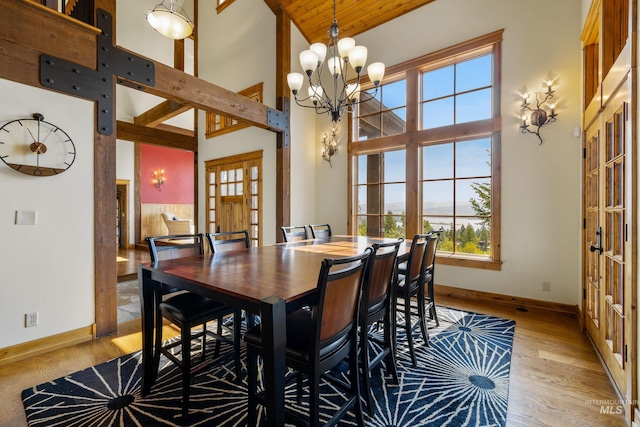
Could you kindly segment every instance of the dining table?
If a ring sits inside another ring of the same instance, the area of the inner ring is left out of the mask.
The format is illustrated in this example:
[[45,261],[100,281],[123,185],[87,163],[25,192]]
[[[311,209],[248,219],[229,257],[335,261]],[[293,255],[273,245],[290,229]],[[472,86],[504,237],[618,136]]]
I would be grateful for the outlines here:
[[[388,243],[398,239],[357,236],[336,235],[323,239],[316,239],[247,248],[228,252],[196,256],[139,264],[139,279],[142,329],[142,395],[147,396],[156,380],[159,357],[154,345],[155,328],[163,325],[156,325],[159,302],[156,291],[162,286],[193,292],[259,316],[263,340],[263,370],[266,399],[267,426],[284,426],[284,396],[286,368],[285,361],[286,331],[286,314],[308,304],[316,289],[322,259],[350,256],[363,252],[375,243]],[[409,253],[411,242],[404,241],[399,249],[399,259]]]

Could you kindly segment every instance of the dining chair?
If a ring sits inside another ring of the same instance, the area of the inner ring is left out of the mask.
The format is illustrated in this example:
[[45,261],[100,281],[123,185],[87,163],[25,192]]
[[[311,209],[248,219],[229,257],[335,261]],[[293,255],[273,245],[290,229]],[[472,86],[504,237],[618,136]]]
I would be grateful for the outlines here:
[[[250,247],[250,240],[248,230],[240,230],[238,231],[221,232],[211,233],[206,233],[206,237],[209,244],[209,247],[212,253],[222,253],[237,250],[246,249]],[[254,326],[256,316],[253,314],[247,314],[246,317],[248,327]],[[236,317],[235,315],[232,323],[240,325],[242,320],[246,316],[242,316],[241,310]],[[216,345],[216,355],[219,350],[219,342]],[[239,359],[240,355],[237,355],[239,364]]]
[[[232,343],[236,356],[236,379],[240,379],[241,362],[240,357],[240,330],[234,328],[232,339],[224,335],[222,329],[223,318],[228,315],[239,313],[235,309],[211,299],[194,293],[175,290],[163,285],[156,287],[154,297],[158,308],[155,321],[154,354],[154,371],[158,370],[160,354],[164,355],[181,369],[182,377],[182,415],[184,420],[188,418],[191,370],[192,366],[191,343],[194,339],[202,338],[201,362],[206,358],[206,335],[215,337],[217,347],[221,342]],[[152,264],[160,261],[204,254],[203,234],[193,235],[174,235],[146,237]],[[180,340],[166,344],[162,343],[162,318],[167,319],[178,327],[181,333]],[[217,334],[207,329],[207,322],[217,321]],[[181,360],[171,350],[180,345]],[[202,324],[202,331],[193,333],[191,329]]]
[[[395,355],[395,300],[394,289],[397,278],[396,260],[399,248],[404,239],[394,242],[378,244],[373,244],[365,278],[359,324],[360,328],[360,349],[364,388],[364,397],[366,401],[369,414],[373,416],[373,394],[370,384],[370,376],[374,368],[384,360],[387,372],[391,373],[395,384],[398,383]],[[380,322],[383,326],[383,335],[381,339],[370,334],[374,324],[377,329]],[[377,350],[376,354],[370,359],[370,350]],[[377,344],[370,349],[369,342]]]
[[[321,377],[334,386],[351,395],[326,425],[336,425],[348,410],[354,408],[358,426],[364,426],[364,418],[362,408],[358,361],[358,314],[362,293],[362,288],[371,249],[367,248],[363,253],[355,256],[343,258],[324,259],[321,264],[314,301],[311,309],[302,308],[288,315],[286,319],[286,365],[298,373],[290,375],[288,380],[299,379],[300,374],[308,376],[309,392],[309,419],[305,420],[300,413],[285,409],[285,418],[291,420],[295,423],[315,426],[319,426],[320,394]],[[258,394],[257,389],[258,376],[257,359],[263,352],[261,329],[255,326],[244,334],[247,350],[247,369],[249,425],[255,425],[257,416],[256,403],[264,403],[264,392]],[[347,357],[349,368],[349,382],[330,375],[330,370],[343,362]],[[301,382],[298,380],[298,400],[300,400]]]
[[293,242],[308,239],[308,234],[306,226],[302,225],[300,226],[282,226],[281,229],[283,236],[285,242]]
[[[397,283],[395,291],[398,304],[402,306],[401,311],[404,316],[404,322],[397,323],[397,326],[405,329],[408,344],[413,366],[417,366],[417,361],[414,348],[413,331],[418,327],[420,327],[425,345],[428,345],[428,330],[426,324],[424,297],[424,292],[426,259],[428,242],[433,239],[437,245],[437,237],[427,234],[417,234],[413,237],[409,255],[406,264],[406,269],[399,270]],[[416,301],[416,306],[413,310],[411,302],[414,297]],[[417,316],[416,323],[413,322],[413,316]]]
[[429,318],[434,321],[436,326],[439,326],[439,323],[435,301],[434,282],[437,247],[442,230],[431,230],[428,234],[437,237],[435,242],[431,242],[431,245],[427,248],[425,272],[425,283],[426,287],[425,294],[425,302],[426,306],[425,309],[429,314]]
[[332,233],[331,228],[329,224],[318,224],[314,225],[309,225],[309,229],[311,230],[312,238],[316,239],[321,238],[327,238],[332,236]]

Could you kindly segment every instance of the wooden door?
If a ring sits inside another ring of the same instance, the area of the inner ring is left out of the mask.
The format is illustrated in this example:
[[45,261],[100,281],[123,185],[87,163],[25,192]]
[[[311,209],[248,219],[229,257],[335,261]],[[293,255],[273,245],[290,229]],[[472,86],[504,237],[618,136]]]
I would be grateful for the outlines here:
[[261,171],[262,151],[259,151],[205,162],[207,181],[206,197],[208,202],[207,211],[208,220],[207,227],[207,232],[222,232],[244,230],[248,230],[252,245],[257,246],[262,243],[262,207],[262,176]]
[[632,307],[635,294],[632,286],[634,274],[632,262],[633,256],[633,240],[631,211],[633,199],[631,123],[629,119],[630,91],[626,80],[608,103],[603,111],[585,133],[584,201],[585,211],[584,266],[584,305],[585,325],[604,361],[617,387],[627,401],[631,402],[632,358],[635,353],[633,345],[634,314]]

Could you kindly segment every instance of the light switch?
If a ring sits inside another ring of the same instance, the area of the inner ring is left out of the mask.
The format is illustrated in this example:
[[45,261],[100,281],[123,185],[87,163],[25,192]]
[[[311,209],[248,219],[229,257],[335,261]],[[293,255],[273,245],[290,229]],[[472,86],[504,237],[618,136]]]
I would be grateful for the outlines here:
[[37,216],[37,211],[16,211],[16,225],[34,225],[36,224]]

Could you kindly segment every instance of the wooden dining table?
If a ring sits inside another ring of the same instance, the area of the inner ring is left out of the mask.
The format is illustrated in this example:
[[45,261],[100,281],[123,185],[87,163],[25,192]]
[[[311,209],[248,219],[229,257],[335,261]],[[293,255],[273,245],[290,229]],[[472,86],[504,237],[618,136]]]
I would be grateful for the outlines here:
[[[139,274],[142,328],[142,396],[149,393],[156,379],[158,355],[154,347],[155,327],[162,327],[155,324],[159,301],[154,298],[155,290],[163,284],[172,288],[184,289],[260,316],[264,350],[263,363],[264,383],[267,393],[266,409],[268,426],[284,426],[285,355],[286,337],[286,314],[307,304],[315,291],[322,259],[349,256],[360,253],[373,244],[397,241],[392,239],[357,236],[333,236],[323,240],[318,239],[250,248],[235,251],[139,264]],[[411,241],[402,243],[399,253],[399,258],[410,250]]]

